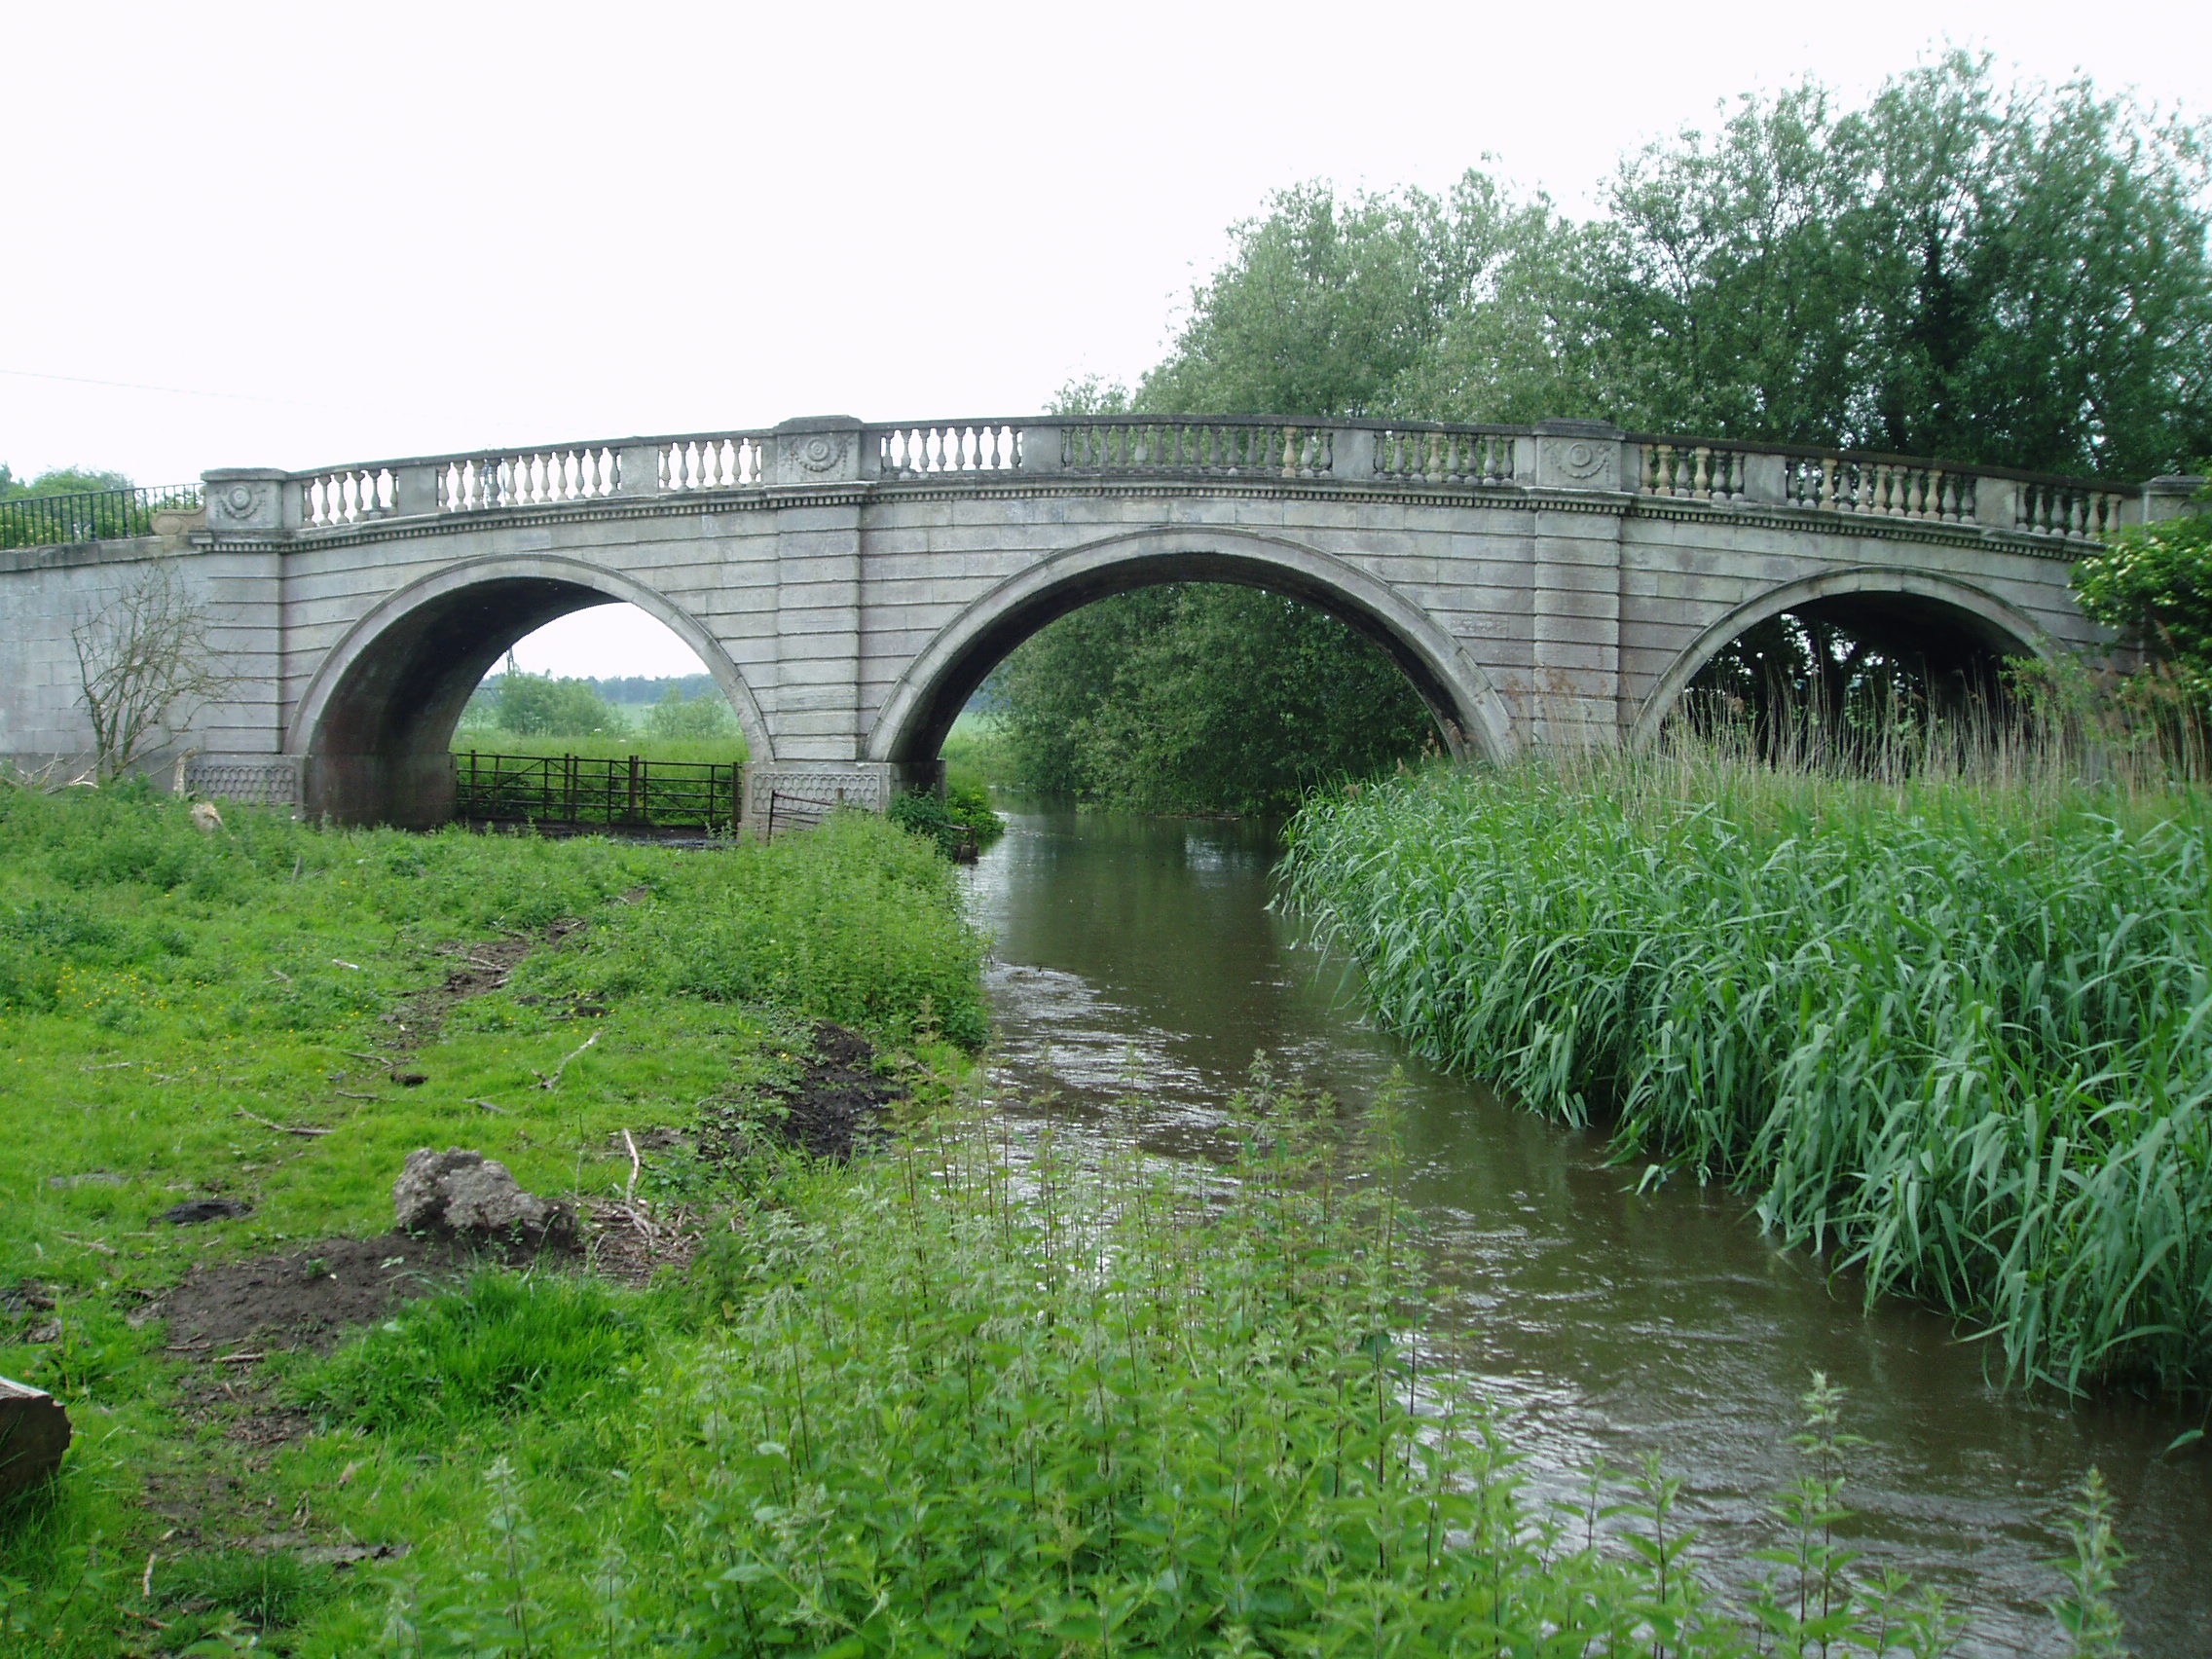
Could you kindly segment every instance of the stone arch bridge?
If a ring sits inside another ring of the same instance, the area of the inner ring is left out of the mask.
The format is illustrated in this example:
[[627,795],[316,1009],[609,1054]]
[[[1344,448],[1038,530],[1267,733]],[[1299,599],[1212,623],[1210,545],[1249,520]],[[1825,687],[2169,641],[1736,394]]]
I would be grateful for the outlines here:
[[518,638],[571,609],[627,600],[666,623],[698,653],[728,696],[751,746],[747,799],[774,788],[880,805],[897,787],[931,782],[939,743],[967,698],[1007,650],[1053,617],[1110,592],[1165,580],[1217,579],[1260,585],[1320,605],[1382,643],[1424,695],[1455,751],[1502,758],[1532,743],[1636,741],[1653,731],[1706,659],[1748,627],[1785,609],[1829,614],[1936,659],[2098,645],[2068,588],[2068,566],[2108,530],[2180,509],[2185,481],[2131,487],[1862,454],[1635,435],[1588,421],[1512,427],[1188,417],[1070,418],[876,424],[819,418],[755,430],[409,459],[304,472],[210,471],[199,511],[170,511],[151,535],[0,551],[0,755],[27,764],[89,748],[71,629],[104,609],[146,561],[165,557],[214,621],[204,646],[236,680],[185,737],[194,782],[211,792],[289,800],[340,820],[429,825],[451,812],[450,733],[478,680]]

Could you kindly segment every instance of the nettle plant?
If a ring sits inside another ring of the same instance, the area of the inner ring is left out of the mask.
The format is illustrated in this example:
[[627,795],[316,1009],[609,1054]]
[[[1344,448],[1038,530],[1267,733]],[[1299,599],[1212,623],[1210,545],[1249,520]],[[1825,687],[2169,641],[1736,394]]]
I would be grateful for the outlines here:
[[1867,1574],[1838,1538],[1843,1457],[1836,1391],[1817,1378],[1807,1398],[1806,1475],[1777,1502],[1779,1541],[1749,1603],[1730,1603],[1701,1573],[1675,1483],[1653,1465],[1629,1480],[1595,1474],[1582,1499],[1550,1504],[1530,1495],[1497,1419],[1438,1359],[1421,1327],[1422,1260],[1398,1195],[1393,1102],[1355,1122],[1327,1098],[1259,1072],[1231,1116],[1237,1156],[1227,1174],[1159,1170],[1133,1155],[1079,1163],[1048,1138],[1016,1150],[1001,1130],[951,1106],[908,1111],[898,1153],[850,1171],[793,1170],[695,1272],[715,1308],[696,1341],[630,1379],[641,1404],[601,1494],[583,1502],[526,1477],[528,1436],[490,1469],[474,1542],[449,1565],[391,1579],[381,1651],[401,1654],[1936,1654],[1950,1650],[1962,1621],[1894,1573]]

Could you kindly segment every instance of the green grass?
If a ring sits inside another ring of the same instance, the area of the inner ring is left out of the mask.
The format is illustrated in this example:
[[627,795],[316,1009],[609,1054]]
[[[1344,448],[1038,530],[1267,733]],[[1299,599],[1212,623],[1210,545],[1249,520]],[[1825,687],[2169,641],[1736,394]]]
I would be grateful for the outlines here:
[[[813,1018],[829,1016],[956,1064],[940,1032],[982,1035],[976,940],[958,916],[951,870],[910,835],[866,819],[763,847],[689,855],[607,841],[370,830],[326,832],[253,809],[228,808],[222,833],[200,834],[181,804],[128,786],[51,796],[0,787],[0,1289],[32,1279],[56,1301],[59,1341],[23,1343],[47,1315],[0,1314],[0,1372],[52,1389],[67,1403],[79,1434],[59,1488],[0,1512],[0,1652],[116,1654],[132,1609],[167,1619],[140,1594],[144,1558],[170,1525],[143,1504],[181,1490],[201,1538],[259,1537],[303,1502],[311,1513],[361,1444],[338,1415],[318,1453],[255,1475],[244,1449],[180,1409],[204,1383],[164,1346],[163,1328],[131,1316],[195,1265],[288,1249],[335,1234],[370,1236],[391,1226],[391,1183],[413,1148],[475,1146],[541,1194],[620,1192],[630,1172],[618,1133],[746,1111],[791,1070]],[[428,1081],[403,1089],[388,1075],[414,992],[442,983],[462,949],[567,917],[592,926],[525,959],[504,989],[460,1004],[408,1062]],[[151,1219],[182,1197],[214,1192],[250,1200],[250,1216],[207,1228],[160,1228]],[[452,1349],[401,1319],[422,1351],[389,1362],[429,1375]],[[588,981],[604,1016],[574,1020],[565,1000]],[[375,1420],[374,1393],[355,1372],[345,1399]],[[543,1350],[526,1320],[501,1341]]]
[[[202,836],[177,804],[130,788],[55,797],[0,792],[0,917],[11,930],[0,1286],[34,1276],[58,1302],[60,1342],[0,1343],[0,1369],[61,1394],[80,1436],[56,1484],[0,1507],[0,1656],[356,1655],[1185,1654],[1737,1653],[1753,1627],[1840,1654],[1899,1630],[1943,1652],[1950,1616],[1854,1567],[1830,1533],[1840,1449],[1831,1391],[1811,1394],[1804,1479],[1779,1495],[1771,1575],[1747,1604],[1727,1604],[1692,1570],[1672,1483],[1655,1467],[1555,1508],[1527,1494],[1500,1428],[1421,1346],[1422,1262],[1400,1205],[1388,1105],[1368,1133],[1323,1098],[1261,1076],[1235,1103],[1236,1181],[1128,1161],[1071,1166],[1049,1143],[1016,1149],[970,1098],[956,1046],[981,1035],[977,940],[959,919],[950,871],[919,837],[857,815],[767,847],[690,855],[587,840],[317,830],[247,810]],[[758,1148],[730,1167],[671,1159],[630,1195],[705,1248],[689,1273],[641,1291],[537,1268],[487,1275],[407,1306],[323,1358],[281,1353],[249,1370],[179,1358],[136,1310],[192,1267],[390,1225],[390,1183],[413,1146],[477,1146],[541,1194],[630,1194],[617,1131],[717,1119],[792,1074],[791,1048],[826,1014],[910,1048],[899,1150],[839,1167]],[[410,1060],[429,1081],[403,1090],[382,1064],[412,992],[444,978],[450,946],[572,915],[590,927],[526,957],[507,987],[459,1005]],[[2085,1509],[2065,1618],[2109,1627],[2109,1527]],[[246,1220],[182,1231],[148,1225],[180,1190],[251,1198]],[[276,1407],[307,1408],[311,1429],[276,1446],[239,1433]],[[301,1540],[376,1557],[337,1571],[295,1554]],[[585,1032],[561,1014],[584,995],[607,1010]]]
[[2043,781],[1855,783],[1678,758],[1622,759],[1563,773],[1538,764],[1431,774],[1311,801],[1293,829],[1284,895],[1359,961],[1381,1016],[1423,1051],[1571,1120],[1609,1119],[1620,1156],[1747,1189],[1764,1225],[1862,1272],[1868,1297],[1899,1289],[1930,1299],[1987,1332],[2009,1371],[2071,1388],[2140,1375],[2173,1386],[2212,1380],[2212,814],[2201,793],[2122,793]]

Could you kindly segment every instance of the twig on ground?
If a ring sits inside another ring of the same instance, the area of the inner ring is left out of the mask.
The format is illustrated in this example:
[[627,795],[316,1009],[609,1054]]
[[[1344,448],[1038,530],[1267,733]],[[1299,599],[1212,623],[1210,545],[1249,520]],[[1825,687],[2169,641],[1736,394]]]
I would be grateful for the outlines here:
[[81,1066],[80,1070],[84,1072],[92,1072],[110,1069],[127,1069],[134,1066],[136,1062],[126,1061],[90,1064]]
[[396,1063],[395,1057],[361,1051],[346,1050],[332,1046],[330,1051],[337,1052],[345,1056],[358,1059],[382,1066],[388,1066]]
[[490,1112],[499,1115],[515,1115],[512,1109],[502,1107],[481,1097],[471,1097],[467,1103],[475,1105]]
[[625,1127],[622,1131],[622,1136],[631,1161],[631,1173],[624,1192],[625,1202],[629,1202],[634,1196],[635,1188],[642,1172],[642,1162],[637,1146],[629,1130]]
[[233,1352],[216,1358],[213,1363],[222,1364],[241,1364],[259,1361],[266,1357],[265,1353],[258,1351]]
[[292,977],[273,966],[268,968],[268,972],[276,978],[281,982],[288,984],[293,983]]
[[99,1240],[89,1239],[61,1230],[56,1230],[58,1235],[80,1246],[104,1255],[114,1256],[118,1253],[113,1247]]
[[158,1557],[158,1552],[150,1552],[147,1561],[141,1580],[141,1590],[143,1599],[150,1601],[152,1594],[152,1582],[154,1569]]
[[382,1098],[375,1094],[339,1090],[333,1090],[339,1097],[356,1100],[374,1100]]
[[530,1068],[539,1080],[539,1087],[549,1090],[558,1085],[568,1065],[599,1041],[596,1033],[580,1046],[563,1058],[550,1074],[536,1072],[535,1068]]
[[279,1124],[240,1107],[238,1115],[276,1132],[306,1137],[317,1137],[332,1133],[331,1128],[301,1125],[289,1125]]

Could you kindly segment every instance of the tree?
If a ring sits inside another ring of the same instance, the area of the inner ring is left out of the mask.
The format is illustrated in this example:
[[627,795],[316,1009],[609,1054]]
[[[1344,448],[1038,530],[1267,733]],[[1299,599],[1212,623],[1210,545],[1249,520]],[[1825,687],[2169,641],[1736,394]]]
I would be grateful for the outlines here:
[[128,475],[118,471],[76,468],[52,468],[27,481],[18,481],[6,466],[0,464],[0,498],[20,498],[101,492],[133,488],[133,482]]
[[506,732],[525,737],[583,737],[626,730],[622,715],[601,695],[593,682],[587,680],[556,678],[521,673],[511,658],[500,682],[498,703],[498,725]]
[[[2193,498],[2196,510],[2160,523],[2130,528],[2114,537],[2108,548],[2080,562],[2073,576],[2083,609],[2144,650],[2152,662],[2168,666],[2212,710],[2212,484],[2206,484]],[[2212,461],[2198,463],[2200,472],[2212,471]]]
[[692,740],[724,738],[736,735],[736,722],[727,701],[717,688],[686,699],[680,684],[671,682],[658,702],[647,711],[646,731],[656,738]]
[[[1129,391],[1093,378],[1063,389],[1062,413],[1214,413],[1523,423],[1557,415],[1610,417],[1633,429],[1870,449],[2045,470],[2135,477],[2169,470],[2212,444],[2212,211],[2207,211],[2207,133],[2076,83],[2001,87],[1987,58],[1953,52],[1889,80],[1862,109],[1845,110],[1816,82],[1736,101],[1711,133],[1691,129],[1625,159],[1588,222],[1471,170],[1449,192],[1348,193],[1314,182],[1276,193],[1261,216],[1235,227],[1232,257],[1194,291],[1169,353]],[[1234,730],[1244,683],[1180,673],[1194,661],[1214,613],[1137,599],[1100,601],[1100,619],[1061,622],[1099,682],[1081,695],[1042,645],[1001,681],[1035,781],[1071,782],[1112,694],[1131,773],[1192,782],[1202,774],[1188,733]],[[1812,616],[1789,619],[1714,670],[1755,687],[1788,673],[1776,696],[1806,711],[1950,697],[1956,683],[1986,679]],[[1301,649],[1301,672],[1350,675],[1362,643],[1341,630],[1333,646]],[[1127,676],[1140,659],[1180,686],[1181,704],[1156,707]],[[1278,795],[1278,784],[1248,771],[1209,804]],[[1079,788],[1126,797],[1092,770]]]
[[1376,645],[1315,608],[1264,590],[1208,582],[1162,585],[1099,601],[1049,626],[1011,654],[991,682],[1019,783],[1039,791],[1133,810],[1267,812],[1292,807],[1306,789],[1342,773],[1365,775],[1419,753],[1438,739],[1433,717],[1398,669]]
[[213,622],[211,613],[192,601],[169,561],[156,560],[140,566],[100,612],[73,627],[71,636],[79,667],[81,698],[92,724],[95,769],[100,779],[111,779],[132,768],[164,740],[182,734],[204,706],[226,694],[237,679],[217,668],[207,653],[206,637]]

